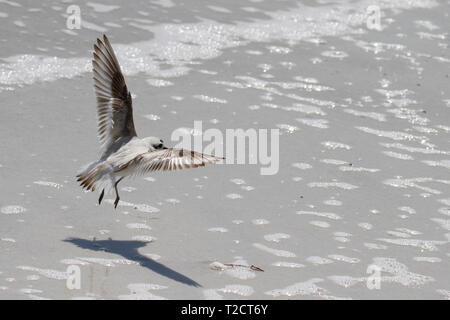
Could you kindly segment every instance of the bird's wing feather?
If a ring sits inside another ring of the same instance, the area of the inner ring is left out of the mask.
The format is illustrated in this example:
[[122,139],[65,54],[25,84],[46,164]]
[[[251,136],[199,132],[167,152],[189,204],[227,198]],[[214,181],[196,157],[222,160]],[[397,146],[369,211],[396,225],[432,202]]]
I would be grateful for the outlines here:
[[224,158],[183,149],[169,148],[170,149],[155,150],[140,154],[122,166],[120,170],[132,169],[135,175],[143,174],[154,171],[168,171],[205,166],[205,164],[220,162]]
[[127,88],[120,66],[108,39],[104,34],[103,41],[97,38],[97,42],[94,46],[93,60],[94,86],[97,99],[98,125],[98,133],[101,146],[106,149],[117,140],[123,137],[131,137],[136,136],[136,133],[133,120],[132,103],[131,95]]

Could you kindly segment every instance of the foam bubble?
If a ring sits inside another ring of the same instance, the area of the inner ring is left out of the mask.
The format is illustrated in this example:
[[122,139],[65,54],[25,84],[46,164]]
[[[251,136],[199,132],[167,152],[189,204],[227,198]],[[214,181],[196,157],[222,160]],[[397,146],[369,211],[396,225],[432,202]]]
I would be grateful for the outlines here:
[[[298,4],[298,8],[292,8],[288,11],[265,12],[269,19],[229,24],[207,21],[181,24],[147,25],[133,25],[151,32],[154,36],[152,40],[139,42],[128,45],[113,45],[124,73],[129,75],[141,72],[162,77],[183,75],[189,71],[188,63],[200,59],[210,59],[218,57],[225,49],[245,45],[251,42],[288,41],[292,44],[304,40],[330,36],[337,36],[362,32],[367,19],[365,12],[371,1],[363,0],[356,3],[335,5],[314,7]],[[66,58],[23,55],[7,58],[5,63],[0,64],[0,85],[19,86],[25,84],[31,84],[37,81],[52,81],[63,78],[71,78],[91,71],[91,58]],[[430,7],[437,5],[435,0],[401,0],[393,2],[380,0],[377,4],[381,9],[404,9]],[[105,28],[82,19],[82,27],[105,33]],[[99,11],[114,10],[115,6],[101,5],[91,2],[91,6]],[[343,53],[335,52],[330,56],[343,57]],[[328,13],[333,9],[333,15]]]
[[422,262],[437,263],[442,261],[442,259],[438,257],[415,257],[413,258],[415,261]]
[[127,259],[108,259],[104,258],[86,257],[78,257],[74,260],[79,260],[84,262],[93,263],[108,267],[114,267],[116,264],[121,265],[139,265],[139,262]]
[[309,223],[312,225],[322,228],[329,228],[330,226],[331,225],[327,222],[323,221],[310,221]]
[[415,159],[411,156],[407,154],[397,153],[399,152],[387,151],[383,151],[383,154],[392,158],[394,158],[402,160],[413,160]]
[[328,127],[328,123],[329,121],[325,119],[320,119],[302,118],[297,118],[296,121],[308,126],[323,129],[327,129]]
[[265,292],[265,294],[270,295],[274,297],[282,296],[286,296],[290,297],[298,295],[318,297],[326,299],[340,299],[336,297],[329,294],[329,291],[316,285],[316,283],[319,283],[323,281],[323,279],[318,278],[314,278],[304,282],[300,282],[286,287],[282,289],[276,289]]
[[87,2],[86,5],[90,7],[92,7],[95,12],[104,13],[112,11],[117,9],[121,7],[119,6],[111,5],[107,5],[91,2]]
[[127,228],[132,229],[140,229],[151,230],[151,227],[143,223],[128,223],[126,226]]
[[369,223],[363,222],[361,223],[360,223],[357,225],[363,229],[367,230],[371,230],[373,227],[373,225]]
[[243,198],[240,194],[232,193],[225,196],[227,197],[227,198],[235,200],[235,199],[239,199]]
[[68,279],[69,275],[67,272],[50,269],[44,269],[28,266],[18,266],[17,268],[22,270],[27,271],[35,272],[45,277],[52,279],[61,280]]
[[442,245],[447,243],[447,241],[428,240],[410,239],[393,239],[379,238],[377,240],[398,245],[416,247],[424,250],[433,251],[438,251],[437,245]]
[[23,212],[27,211],[27,209],[21,206],[17,205],[8,205],[10,206],[5,206],[0,208],[0,212],[7,215],[23,213]]
[[350,150],[352,147],[348,145],[343,143],[330,141],[325,141],[327,142],[322,142],[321,144],[328,149],[335,150],[335,149],[339,149]]
[[119,295],[119,300],[166,300],[166,298],[154,294],[149,291],[162,290],[168,287],[156,284],[137,283],[133,283],[135,284],[130,284],[126,287],[130,290],[131,294],[125,295]]
[[272,263],[273,266],[288,268],[294,268],[292,269],[301,268],[305,267],[305,265],[297,263],[281,261],[277,262]]
[[295,257],[297,256],[293,253],[288,251],[271,248],[264,245],[258,243],[254,243],[253,246],[256,248],[274,255],[277,256],[281,257],[285,257],[289,258],[291,257]]
[[367,112],[351,109],[348,109],[350,108],[342,110],[345,112],[359,117],[363,117],[368,118],[381,122],[385,122],[386,120],[386,115],[384,114],[379,113],[375,112]]
[[356,258],[348,257],[343,255],[333,254],[332,255],[328,255],[328,257],[337,261],[340,261],[353,264],[361,262],[360,261],[360,259]]
[[[159,209],[146,204],[135,204],[123,201],[120,201],[118,205],[120,206],[131,207],[141,212],[148,213],[155,213],[160,211]],[[114,202],[114,200],[110,199],[106,199],[105,202],[113,204]]]
[[254,293],[254,289],[253,288],[249,286],[243,285],[233,284],[235,285],[227,285],[223,288],[219,289],[217,289],[217,291],[229,294],[233,294],[245,297],[247,297],[253,294]]
[[289,234],[281,233],[276,233],[274,234],[269,234],[264,236],[264,238],[266,241],[273,242],[280,242],[280,240],[285,239],[289,239],[291,236]]
[[307,261],[315,265],[320,265],[329,264],[333,263],[333,261],[327,258],[325,258],[318,256],[311,256],[307,258],[306,257],[306,262]]
[[252,223],[256,225],[265,225],[271,223],[268,220],[264,219],[256,219],[252,220]]
[[307,186],[314,188],[314,187],[319,188],[338,188],[346,190],[350,190],[357,189],[358,187],[349,183],[341,182],[312,182],[307,184],[309,185]]
[[205,289],[207,290],[203,290],[203,294],[205,298],[205,299],[210,300],[222,300],[223,298],[223,296],[218,293],[217,290],[218,289]]
[[301,170],[305,170],[313,168],[311,167],[313,166],[307,163],[293,163],[292,166]]
[[138,241],[150,242],[154,242],[156,239],[156,238],[151,236],[145,235],[136,235],[138,236],[133,236],[132,239]]
[[321,217],[325,217],[334,220],[340,220],[341,218],[340,216],[334,213],[326,212],[305,211],[304,211],[297,211],[296,213],[299,215],[313,215]]
[[235,178],[236,179],[231,179],[230,181],[235,184],[240,185],[245,184],[245,181],[243,179]]
[[34,181],[33,183],[38,185],[51,187],[54,188],[59,189],[63,187],[62,185],[54,182],[46,181]]
[[348,57],[348,54],[342,51],[333,50],[331,51],[325,51],[321,53],[322,56],[341,59]]
[[221,227],[216,227],[212,228],[209,228],[208,231],[211,232],[224,233],[228,232],[228,229]]
[[215,103],[226,104],[227,102],[227,100],[208,96],[206,95],[194,95],[193,97],[202,101],[209,103]]

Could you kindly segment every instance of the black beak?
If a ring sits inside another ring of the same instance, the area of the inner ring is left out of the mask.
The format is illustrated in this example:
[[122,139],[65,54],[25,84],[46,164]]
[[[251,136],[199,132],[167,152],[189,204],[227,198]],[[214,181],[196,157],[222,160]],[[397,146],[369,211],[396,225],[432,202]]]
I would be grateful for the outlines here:
[[169,149],[167,147],[163,147],[162,149]]

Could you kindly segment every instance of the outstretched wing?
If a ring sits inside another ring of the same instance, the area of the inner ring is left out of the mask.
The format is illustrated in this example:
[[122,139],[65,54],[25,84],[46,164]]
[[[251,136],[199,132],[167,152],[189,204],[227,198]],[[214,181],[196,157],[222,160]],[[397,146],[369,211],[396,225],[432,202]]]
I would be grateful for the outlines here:
[[127,88],[120,66],[108,39],[104,34],[103,41],[97,38],[97,42],[94,46],[93,60],[94,86],[97,99],[98,123],[98,132],[101,145],[106,149],[117,140],[123,137],[129,137],[136,136],[136,133],[133,120],[132,103],[131,95]]
[[223,158],[183,149],[179,149],[169,148],[170,149],[165,149],[146,152],[137,156],[128,162],[123,164],[119,171],[131,169],[135,175],[143,174],[154,171],[169,171],[190,168],[195,168],[203,166],[210,163],[215,163],[225,159]]

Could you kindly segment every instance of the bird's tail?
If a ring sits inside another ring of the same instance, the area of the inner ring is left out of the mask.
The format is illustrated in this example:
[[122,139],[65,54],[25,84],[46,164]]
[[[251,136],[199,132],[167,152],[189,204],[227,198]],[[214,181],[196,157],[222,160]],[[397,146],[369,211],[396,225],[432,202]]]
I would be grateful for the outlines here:
[[79,172],[76,176],[78,181],[83,188],[89,191],[94,191],[97,189],[102,190],[104,188],[107,194],[110,191],[115,182],[115,180],[113,172],[113,168],[107,163],[103,161],[98,161],[90,164],[83,168]]

